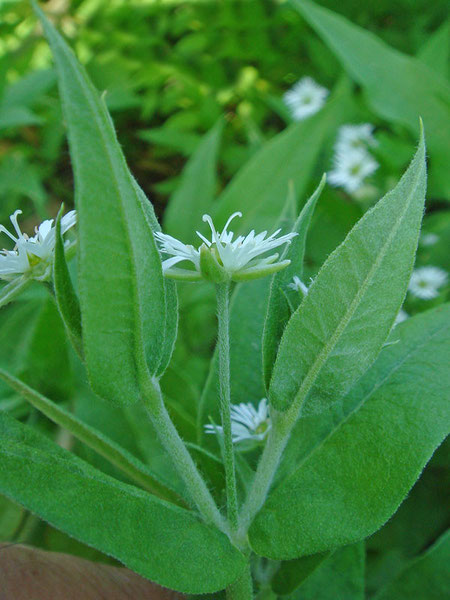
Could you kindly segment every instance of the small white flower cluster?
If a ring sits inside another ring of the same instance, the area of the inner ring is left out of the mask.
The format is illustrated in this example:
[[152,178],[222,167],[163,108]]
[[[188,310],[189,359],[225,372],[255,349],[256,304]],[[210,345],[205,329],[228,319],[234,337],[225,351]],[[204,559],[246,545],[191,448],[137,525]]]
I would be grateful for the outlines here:
[[335,153],[333,161],[333,168],[328,175],[328,181],[333,185],[337,187],[342,187],[350,194],[355,193],[362,185],[365,179],[376,171],[379,165],[370,153],[368,149],[376,145],[376,141],[373,135],[373,125],[367,123],[356,125],[345,125],[340,127],[335,147]]
[[[278,252],[262,259],[261,255],[277,247],[289,243],[296,233],[291,233],[278,237],[280,228],[267,238],[267,231],[257,234],[253,230],[246,236],[239,236],[234,239],[234,232],[226,230],[236,216],[242,217],[241,212],[236,212],[230,216],[221,233],[216,230],[210,216],[205,214],[202,219],[211,227],[211,241],[197,231],[197,234],[204,243],[197,249],[190,245],[186,245],[169,235],[159,232],[155,234],[162,252],[171,256],[162,262],[163,272],[167,277],[190,281],[197,281],[203,278],[213,280],[230,280],[239,281],[261,277],[281,269],[290,264],[289,260],[278,261]],[[194,266],[195,270],[181,269],[174,266],[183,261],[190,261]]]
[[419,299],[428,300],[435,298],[439,295],[439,289],[448,283],[448,273],[439,267],[431,266],[423,266],[414,270],[411,277],[408,288],[411,294]]
[[[4,233],[16,244],[12,250],[0,250],[0,279],[10,281],[21,275],[26,275],[35,279],[43,281],[47,280],[50,276],[56,239],[56,230],[53,219],[43,221],[35,230],[35,235],[30,237],[22,232],[17,220],[18,215],[23,213],[18,209],[10,217],[16,235],[11,234],[4,226],[0,224],[0,232]],[[76,224],[76,210],[67,213],[61,220],[61,233],[63,234]]]
[[[243,403],[231,406],[231,423],[232,439],[233,443],[237,443],[248,440],[253,441],[263,441],[267,436],[271,428],[271,424],[268,406],[267,399],[263,397],[256,408],[250,403]],[[223,434],[223,430],[221,426],[207,423],[204,427],[207,434]]]
[[289,90],[284,94],[283,98],[284,102],[289,109],[294,120],[298,121],[306,119],[319,111],[323,106],[329,93],[327,89],[319,85],[311,77],[303,77]]

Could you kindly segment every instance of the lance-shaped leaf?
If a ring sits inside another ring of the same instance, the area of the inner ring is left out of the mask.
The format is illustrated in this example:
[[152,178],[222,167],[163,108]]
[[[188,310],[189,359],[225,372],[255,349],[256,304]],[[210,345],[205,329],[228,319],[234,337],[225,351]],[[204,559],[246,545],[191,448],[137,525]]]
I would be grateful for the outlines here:
[[223,533],[204,524],[195,513],[173,505],[135,487],[120,482],[102,473],[32,429],[0,413],[0,432],[2,440],[0,451],[0,492],[15,500],[51,524],[79,540],[116,558],[137,573],[171,589],[191,593],[213,592],[225,587],[238,576],[244,565],[244,558]]
[[284,411],[294,403],[299,408],[303,406],[303,413],[318,412],[339,399],[364,372],[377,356],[392,327],[395,318],[403,302],[413,265],[423,211],[426,180],[425,149],[423,135],[418,150],[410,166],[396,187],[367,212],[350,232],[344,241],[329,257],[319,272],[303,302],[288,322],[281,341],[270,385],[269,400],[276,409]]
[[145,198],[130,173],[117,140],[111,119],[102,100],[70,49],[37,6],[33,4],[51,46],[55,61],[74,170],[76,199],[79,227],[79,284],[83,331],[83,349],[92,388],[101,396],[120,403],[134,402],[139,398],[140,378],[149,370],[152,375],[158,372],[169,329],[173,336],[175,327],[168,327],[168,321],[176,321],[172,303],[166,303],[166,288],[162,273],[161,262],[152,233],[152,223]]
[[363,539],[381,527],[396,510],[432,455],[449,431],[450,423],[449,403],[450,377],[447,358],[450,348],[450,304],[409,319],[395,328],[398,343],[386,347],[374,365],[343,400],[354,408],[329,431],[328,435],[314,445],[292,472],[269,495],[267,501],[250,528],[250,542],[255,552],[264,556],[288,559],[324,551]]
[[263,369],[266,388],[268,388],[280,340],[284,329],[293,311],[298,307],[303,296],[300,291],[293,290],[289,287],[292,283],[294,276],[302,278],[303,274],[303,266],[306,238],[312,215],[318,199],[325,184],[325,175],[315,192],[304,206],[292,230],[298,234],[287,248],[282,258],[292,261],[287,267],[274,275],[271,284],[263,335]]
[[55,244],[53,274],[53,281],[56,301],[60,314],[72,343],[78,354],[82,357],[82,338],[81,313],[78,298],[73,286],[66,260],[64,245],[61,233],[61,224],[62,208],[56,219]]

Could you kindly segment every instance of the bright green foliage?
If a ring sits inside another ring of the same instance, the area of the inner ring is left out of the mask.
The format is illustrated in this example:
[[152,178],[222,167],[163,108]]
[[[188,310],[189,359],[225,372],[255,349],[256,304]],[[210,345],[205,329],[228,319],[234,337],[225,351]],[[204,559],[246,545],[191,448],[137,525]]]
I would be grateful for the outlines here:
[[151,373],[155,373],[159,367],[162,345],[167,329],[166,320],[160,316],[166,314],[165,290],[160,258],[152,234],[152,226],[135,182],[129,172],[115,135],[112,123],[103,102],[69,48],[40,11],[36,9],[52,48],[57,68],[74,169],[79,223],[79,282],[83,329],[84,353],[92,386],[99,395],[120,403],[134,402],[140,397],[139,380],[144,377],[147,364]]
[[318,567],[306,580],[295,593],[285,596],[286,600],[365,600],[365,550],[363,544],[356,544],[338,549],[328,558],[321,563]]
[[448,395],[450,380],[447,359],[450,342],[450,305],[445,305],[411,319],[397,327],[395,332],[399,342],[386,348],[372,368],[351,391],[346,399],[354,409],[307,454],[294,471],[275,488],[250,529],[250,542],[255,551],[261,555],[286,559],[315,553],[362,539],[377,530],[395,511],[435,450],[449,430]]
[[264,381],[266,388],[268,388],[280,340],[284,329],[293,311],[297,309],[302,297],[301,293],[288,287],[292,282],[294,276],[303,278],[303,266],[306,238],[312,215],[321,192],[325,184],[325,176],[317,189],[305,205],[292,230],[298,234],[287,248],[283,258],[292,261],[288,266],[273,277],[271,284],[263,335],[263,363]]
[[180,184],[170,201],[164,216],[164,231],[187,244],[199,245],[200,241],[195,231],[202,228],[202,214],[210,212],[216,189],[217,158],[223,127],[223,120],[220,120],[204,138],[194,154],[185,166]]
[[59,311],[67,331],[69,337],[75,349],[80,356],[82,355],[82,338],[81,313],[78,298],[74,290],[66,260],[63,240],[61,234],[61,210],[56,221],[56,230],[55,234],[56,238],[54,256],[53,281],[55,296]]
[[424,137],[409,168],[395,189],[389,193],[357,223],[345,240],[327,260],[314,281],[304,301],[290,319],[281,340],[269,390],[269,400],[277,410],[285,410],[295,402],[298,407],[303,406],[305,412],[318,412],[339,399],[373,362],[387,337],[404,299],[413,264],[424,206],[426,175]]
[[427,131],[427,139],[432,162],[430,173],[430,185],[434,192],[448,197],[450,193],[447,162],[448,144],[447,134],[450,124],[450,114],[448,106],[450,101],[450,87],[447,81],[430,69],[421,61],[403,54],[393,49],[372,34],[353,24],[343,17],[332,12],[307,0],[291,0],[293,4],[336,54],[351,77],[364,88],[367,94],[367,100],[375,112],[385,119],[403,124],[417,136],[419,117],[422,117]]
[[410,561],[404,570],[394,580],[389,583],[375,596],[376,600],[412,600],[410,599],[442,600],[447,597],[450,587],[449,557],[450,553],[450,531],[446,531],[430,549],[415,559]]
[[444,79],[448,79],[450,63],[450,19],[449,19],[441,25],[438,30],[431,35],[419,52],[417,56],[422,62]]
[[222,533],[203,524],[194,513],[167,503],[135,487],[121,483],[103,474],[52,442],[29,427],[20,424],[6,415],[0,414],[0,431],[2,439],[0,469],[0,491],[24,505],[54,526],[63,530],[72,536],[113,556],[138,573],[168,587],[181,591],[196,593],[221,589],[235,578],[243,567],[243,558]]
[[272,581],[271,586],[274,591],[278,594],[283,595],[289,594],[294,591],[330,556],[330,552],[324,552],[287,561],[282,562]]
[[239,222],[239,232],[245,232],[251,229],[258,231],[272,227],[283,207],[279,200],[285,198],[290,182],[299,198],[303,197],[314,166],[326,136],[336,129],[337,123],[345,113],[345,108],[349,101],[349,89],[348,82],[344,80],[337,84],[336,89],[328,106],[310,119],[293,124],[272,139],[254,156],[240,170],[219,198],[214,213],[214,222],[225,222],[229,215],[236,211],[242,211],[243,217]]

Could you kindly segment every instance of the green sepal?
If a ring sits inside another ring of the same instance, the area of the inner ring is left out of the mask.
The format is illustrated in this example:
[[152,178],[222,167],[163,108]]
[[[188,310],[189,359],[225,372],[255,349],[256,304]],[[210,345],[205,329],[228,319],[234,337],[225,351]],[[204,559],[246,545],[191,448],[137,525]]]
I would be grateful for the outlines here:
[[241,270],[233,274],[232,280],[236,282],[240,282],[249,281],[257,279],[262,278],[280,271],[285,268],[290,264],[290,260],[284,260],[271,264],[266,264],[263,266],[256,266],[246,269]]
[[203,278],[208,281],[215,283],[222,283],[230,280],[230,278],[226,270],[219,263],[216,256],[217,252],[214,247],[208,248],[204,243],[200,248],[200,271]]

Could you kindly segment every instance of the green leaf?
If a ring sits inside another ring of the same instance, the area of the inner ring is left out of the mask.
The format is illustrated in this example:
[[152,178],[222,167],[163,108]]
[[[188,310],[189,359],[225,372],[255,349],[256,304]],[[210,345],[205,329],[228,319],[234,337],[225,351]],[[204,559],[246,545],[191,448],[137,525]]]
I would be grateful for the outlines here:
[[6,371],[0,368],[0,378],[9,385],[33,406],[53,422],[69,432],[77,439],[91,448],[125,473],[132,480],[153,493],[165,499],[173,502],[180,503],[179,497],[165,485],[161,483],[147,467],[132,455],[107,437],[73,415],[61,406],[53,402],[24,383]]
[[296,310],[302,298],[300,292],[292,290],[288,287],[294,276],[303,278],[303,266],[306,238],[311,220],[317,201],[325,184],[325,175],[315,192],[304,206],[301,213],[294,226],[293,230],[298,234],[287,248],[282,258],[291,260],[290,265],[275,275],[272,280],[270,289],[262,343],[264,383],[268,390],[273,367],[276,357],[279,343],[284,329],[293,311]]
[[324,552],[307,556],[292,560],[282,562],[271,583],[273,591],[281,595],[289,594],[295,591],[329,556],[330,552]]
[[312,573],[295,593],[286,597],[286,600],[365,600],[365,580],[364,576],[365,566],[365,552],[363,543],[338,549],[328,558]]
[[210,212],[216,189],[216,179],[217,157],[224,124],[222,118],[204,138],[184,168],[179,187],[171,198],[164,215],[164,228],[167,233],[186,243],[192,244],[200,241],[195,231],[201,226],[203,213]]
[[73,392],[74,383],[66,332],[53,297],[48,296],[37,309],[24,356],[23,366],[20,371],[20,376],[30,385],[51,398],[58,401],[69,399]]
[[249,160],[233,179],[219,198],[213,215],[215,224],[224,223],[233,212],[238,211],[243,212],[243,217],[239,222],[239,231],[246,232],[252,229],[256,231],[272,228],[282,209],[290,181],[300,199],[304,197],[306,188],[326,137],[334,132],[345,117],[350,103],[350,88],[347,80],[342,80],[338,84],[326,106],[317,114],[306,120],[295,123],[266,143],[261,150]]
[[375,600],[409,600],[413,598],[431,600],[441,600],[447,596],[450,588],[450,575],[448,567],[450,552],[450,531],[446,531],[433,546],[420,556],[410,562],[402,572],[393,581],[388,584],[375,596]]
[[66,260],[64,245],[61,233],[61,226],[62,208],[56,218],[55,244],[53,272],[53,281],[55,296],[59,312],[63,321],[71,341],[75,349],[81,358],[83,353],[82,346],[82,338],[81,313],[78,298],[74,290]]
[[29,509],[51,524],[79,540],[114,557],[136,572],[162,585],[178,591],[190,593],[213,592],[225,587],[238,576],[244,565],[244,558],[230,543],[225,535],[201,522],[196,514],[163,501],[135,487],[119,482],[95,469],[28,427],[16,422],[5,414],[0,414],[0,429],[2,440],[0,451],[0,491]]
[[318,412],[339,399],[373,362],[387,337],[404,299],[413,265],[423,211],[426,180],[425,149],[423,135],[418,150],[410,166],[396,187],[366,213],[350,232],[344,241],[329,257],[319,272],[302,304],[289,320],[281,340],[269,390],[269,400],[276,409],[284,411],[294,404],[305,413]]
[[449,407],[450,374],[446,358],[450,347],[450,305],[445,305],[412,318],[396,327],[395,336],[400,341],[385,348],[374,365],[344,399],[344,404],[350,408],[325,436],[314,445],[293,470],[271,493],[250,529],[250,542],[256,553],[273,558],[287,559],[326,551],[335,547],[361,540],[381,527],[396,510],[416,480],[435,449],[447,435],[450,423]]
[[28,287],[32,280],[21,276],[9,282],[1,288],[0,293],[0,308],[7,305],[11,302],[18,296]]
[[291,2],[334,52],[352,78],[364,88],[368,102],[374,111],[384,119],[405,125],[416,136],[419,129],[419,117],[423,118],[427,131],[427,140],[431,158],[430,185],[439,195],[450,196],[450,180],[448,176],[448,144],[447,133],[450,123],[450,115],[448,107],[450,100],[450,88],[447,82],[419,60],[403,54],[387,45],[373,34],[353,24],[343,17],[308,0],[291,0]]
[[426,43],[417,54],[417,58],[423,62],[427,67],[435,71],[441,77],[447,80],[449,73],[450,45],[450,20],[447,20],[428,38]]
[[152,375],[159,371],[165,338],[168,334],[168,313],[172,322],[176,320],[171,303],[166,303],[166,288],[162,273],[161,261],[152,233],[152,224],[144,198],[128,169],[116,137],[111,119],[103,102],[74,55],[37,6],[33,4],[51,46],[55,60],[74,169],[79,228],[79,283],[83,330],[83,345],[89,377],[93,388],[99,395],[119,403],[131,403],[140,399],[140,384],[148,369]]

